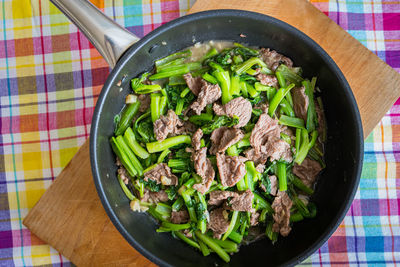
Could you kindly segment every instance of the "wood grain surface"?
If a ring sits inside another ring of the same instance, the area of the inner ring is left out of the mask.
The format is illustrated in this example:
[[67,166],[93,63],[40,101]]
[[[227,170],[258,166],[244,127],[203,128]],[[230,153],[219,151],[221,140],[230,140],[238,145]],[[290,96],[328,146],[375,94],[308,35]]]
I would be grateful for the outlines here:
[[[89,141],[88,139],[75,156],[25,218],[24,223],[33,233],[59,251],[67,258],[79,266],[150,266],[154,265],[130,246],[115,228],[105,213],[95,189],[91,172],[89,156]],[[336,62],[347,78],[356,98],[361,114],[365,138],[375,126],[400,95],[400,75],[392,69],[307,1],[299,0],[250,0],[245,2],[238,0],[198,0],[190,11],[192,13],[212,9],[244,9],[266,14],[284,21],[301,30],[321,45]],[[376,89],[381,93],[376,95]]]

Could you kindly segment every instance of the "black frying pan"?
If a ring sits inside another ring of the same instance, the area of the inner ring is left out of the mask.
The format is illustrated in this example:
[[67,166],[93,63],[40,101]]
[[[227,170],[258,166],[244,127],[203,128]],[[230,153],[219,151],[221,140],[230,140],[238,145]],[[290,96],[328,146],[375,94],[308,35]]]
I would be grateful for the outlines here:
[[[220,10],[197,13],[177,19],[158,28],[140,40],[108,20],[92,6],[81,0],[65,1],[51,0],[69,16],[91,40],[111,65],[115,65],[105,84],[97,102],[92,122],[90,152],[93,176],[99,196],[108,215],[116,227],[129,243],[150,260],[162,266],[203,266],[226,265],[215,254],[205,257],[179,240],[173,239],[169,233],[156,233],[157,223],[146,213],[131,212],[129,202],[121,189],[116,176],[115,158],[109,144],[109,139],[113,134],[113,118],[123,108],[125,96],[130,92],[130,79],[145,71],[151,70],[155,60],[199,42],[211,40],[225,40],[245,43],[253,46],[270,47],[291,58],[296,65],[303,68],[305,77],[319,76],[317,84],[322,90],[322,97],[326,115],[328,131],[328,141],[326,145],[326,168],[318,181],[314,199],[318,208],[317,218],[307,219],[295,224],[289,236],[285,238],[280,237],[274,246],[266,239],[241,247],[239,252],[232,257],[230,264],[234,266],[265,266],[288,265],[299,263],[321,246],[337,228],[350,206],[359,183],[363,156],[363,134],[359,112],[352,92],[345,78],[335,63],[317,44],[304,34],[285,23],[271,17],[251,12],[232,10]],[[118,57],[124,52],[124,48],[128,48],[121,58]],[[247,38],[241,38],[239,34],[244,34]]]

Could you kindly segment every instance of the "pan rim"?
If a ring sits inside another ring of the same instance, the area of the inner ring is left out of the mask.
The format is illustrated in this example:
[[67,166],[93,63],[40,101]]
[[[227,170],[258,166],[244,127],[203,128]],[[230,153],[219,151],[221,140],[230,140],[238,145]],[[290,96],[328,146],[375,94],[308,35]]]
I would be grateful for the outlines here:
[[357,152],[354,156],[356,166],[355,169],[355,177],[349,185],[351,188],[347,197],[344,205],[342,205],[334,219],[320,237],[315,242],[296,257],[287,260],[281,265],[293,265],[301,262],[324,244],[332,235],[343,220],[352,203],[359,185],[363,161],[364,145],[363,130],[359,110],[355,98],[349,85],[342,72],[330,56],[313,40],[304,33],[292,26],[282,21],[264,14],[249,11],[228,9],[215,10],[205,11],[187,15],[166,23],[148,34],[129,48],[123,56],[118,61],[116,67],[112,70],[107,79],[99,96],[93,115],[90,137],[90,157],[91,165],[95,186],[103,206],[108,216],[114,225],[130,245],[151,261],[161,266],[172,266],[167,262],[155,256],[132,237],[120,222],[107,199],[105,191],[101,182],[100,177],[96,147],[98,132],[98,125],[100,118],[100,112],[105,102],[107,93],[113,84],[115,84],[117,75],[121,70],[126,62],[151,39],[159,34],[177,26],[193,21],[210,17],[230,17],[234,16],[248,18],[265,21],[283,28],[300,39],[320,55],[325,63],[330,66],[337,78],[348,101],[352,103],[351,108],[352,114],[355,118],[357,132],[355,134],[357,137],[358,143],[356,147]]

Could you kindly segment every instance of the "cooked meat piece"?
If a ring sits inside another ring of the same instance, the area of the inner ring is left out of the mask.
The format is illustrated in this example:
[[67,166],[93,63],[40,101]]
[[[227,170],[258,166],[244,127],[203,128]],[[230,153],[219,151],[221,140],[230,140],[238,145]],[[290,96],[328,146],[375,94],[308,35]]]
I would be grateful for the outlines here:
[[159,119],[154,122],[154,133],[158,141],[162,141],[169,136],[174,136],[192,132],[195,130],[195,126],[189,122],[184,121],[180,120],[173,110],[168,110],[167,116],[161,115]]
[[238,128],[245,126],[249,121],[251,117],[252,113],[252,106],[250,102],[244,98],[242,97],[238,97],[233,99],[221,107],[218,103],[214,103],[213,107],[214,113],[220,116],[222,115],[226,115],[230,117],[237,116],[239,119],[239,123],[233,127]]
[[209,205],[213,205],[220,206],[223,202],[225,200],[231,197],[235,197],[239,195],[238,193],[231,191],[224,191],[216,190],[218,191],[214,191],[210,192],[210,198],[208,203]]
[[139,93],[138,98],[141,103],[139,108],[139,112],[145,112],[150,106],[151,99],[150,98],[150,94],[140,94]]
[[269,75],[262,73],[261,73],[256,76],[257,80],[259,80],[261,84],[272,87],[278,88],[278,82],[277,78],[273,75]]
[[271,139],[273,140],[269,140],[265,146],[261,147],[261,151],[262,153],[270,156],[270,161],[278,160],[282,159],[287,162],[291,162],[292,160],[292,153],[290,149],[290,145],[286,142],[280,139]]
[[274,175],[272,175],[267,178],[269,178],[271,187],[269,188],[271,189],[270,192],[271,195],[276,196],[278,188],[278,181],[276,176]]
[[199,129],[197,129],[195,133],[193,135],[191,140],[192,146],[195,150],[199,150],[201,145],[201,139],[203,135],[203,133],[200,127]]
[[183,75],[183,77],[188,87],[192,92],[193,94],[197,96],[199,93],[202,86],[204,86],[205,82],[202,78],[203,77],[195,77],[197,78],[192,77],[191,73],[187,73]]
[[265,145],[269,139],[271,140],[280,138],[280,129],[277,120],[272,119],[267,113],[262,113],[264,114],[261,114],[255,126],[252,131],[250,138],[250,142],[252,146],[255,150],[256,154],[261,152],[261,146]]
[[254,212],[251,213],[250,224],[251,226],[255,226],[258,225],[258,221],[259,219],[260,213],[254,211]]
[[189,221],[189,215],[187,211],[185,210],[181,210],[183,211],[173,211],[171,212],[171,216],[170,221],[173,223],[177,224],[181,224],[185,223]]
[[[210,220],[208,224],[207,225],[213,232],[213,236],[218,239],[227,231],[230,223],[224,216],[224,212],[227,212],[222,208],[218,208],[213,210],[210,212]],[[226,217],[228,217],[227,214]]]
[[186,134],[191,134],[195,132],[197,128],[194,124],[188,121],[183,121],[181,120],[179,121],[183,123],[181,124],[177,124],[177,128],[175,130],[171,135],[172,136]]
[[289,226],[290,222],[290,210],[292,206],[292,202],[291,200],[285,191],[279,191],[272,204],[272,208],[274,211],[273,218],[275,222],[274,223],[272,228],[274,232],[278,232],[279,233],[283,236],[287,236],[291,230],[291,227]]
[[256,153],[254,148],[250,148],[245,151],[244,150],[245,157],[249,160],[253,161],[256,164],[261,165],[259,164],[264,164],[266,163],[268,159],[268,155],[266,154],[260,153]]
[[154,131],[156,138],[156,139],[160,141],[165,139],[170,134],[174,133],[177,127],[182,126],[183,126],[183,124],[173,110],[168,110],[167,116],[161,115],[159,119],[154,122]]
[[263,173],[266,167],[264,164],[259,164],[256,166],[256,170],[260,173]]
[[264,164],[269,156],[271,161],[283,159],[284,160],[290,162],[292,161],[292,153],[290,149],[290,145],[284,141],[280,139],[280,133],[281,129],[278,124],[276,120],[272,119],[267,113],[262,113],[260,117],[252,131],[250,138],[250,142],[254,150],[248,150],[244,153],[248,159],[252,160],[256,163]]
[[253,212],[252,203],[254,196],[254,195],[251,190],[246,190],[246,191],[234,197],[226,202],[226,209],[233,210],[242,211],[246,211]]
[[210,140],[212,141],[212,145],[210,149],[210,153],[213,154],[219,153],[219,152],[223,153],[227,148],[239,141],[244,137],[244,133],[239,129],[226,127],[225,126],[214,130],[211,135]]
[[215,172],[211,162],[206,156],[207,156],[207,147],[204,147],[192,153],[192,160],[194,163],[194,167],[196,171],[197,174],[202,178],[202,182],[198,184],[193,185],[193,188],[200,192],[200,193],[205,194],[209,189],[213,181],[215,176]]
[[167,193],[163,190],[161,190],[158,192],[153,192],[145,188],[143,197],[140,199],[141,201],[148,202],[156,204],[159,202],[165,202],[169,200],[168,197]]
[[219,172],[221,183],[223,186],[227,186],[231,187],[235,185],[239,180],[243,178],[246,172],[245,166],[244,162],[248,159],[238,156],[227,156],[222,153],[218,153],[216,156],[218,170]]
[[220,116],[226,115],[226,113],[224,108],[225,107],[217,103],[214,103],[213,106],[213,110],[215,114],[215,115]]
[[293,66],[293,63],[291,59],[282,55],[278,53],[274,50],[270,50],[269,48],[262,48],[260,52],[262,60],[267,64],[268,68],[269,68],[274,71],[278,68],[281,63],[285,64],[286,66],[291,67]]
[[314,184],[315,180],[322,168],[318,162],[311,159],[307,157],[308,158],[305,158],[303,162],[299,166],[297,163],[294,165],[292,170],[294,174],[300,178],[304,184],[310,187]]
[[189,109],[192,109],[197,115],[201,114],[202,110],[207,106],[205,105],[211,104],[218,100],[221,96],[221,90],[218,84],[211,84],[207,82],[204,82],[206,83],[202,86],[197,98],[197,100],[190,105]]
[[175,187],[178,183],[178,179],[171,171],[167,164],[163,163],[158,163],[155,167],[148,171],[144,173],[144,180],[148,182],[148,179],[155,181],[156,181],[157,184],[170,185],[175,185]]
[[305,124],[307,120],[307,112],[309,104],[309,100],[307,95],[305,93],[305,88],[303,85],[302,87],[298,87],[291,89],[292,93],[294,109],[296,116],[304,120]]

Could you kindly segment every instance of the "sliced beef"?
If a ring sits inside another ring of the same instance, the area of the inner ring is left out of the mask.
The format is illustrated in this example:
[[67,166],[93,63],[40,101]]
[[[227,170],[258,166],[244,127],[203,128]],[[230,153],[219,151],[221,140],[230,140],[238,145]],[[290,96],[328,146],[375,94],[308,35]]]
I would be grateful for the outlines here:
[[278,88],[278,82],[277,78],[273,75],[268,75],[263,73],[259,73],[261,74],[256,75],[257,80],[259,80],[261,84],[272,87]]
[[245,151],[245,154],[248,159],[252,160],[256,163],[264,164],[269,157],[271,161],[283,159],[288,162],[292,162],[292,153],[290,149],[290,145],[284,141],[280,139],[280,135],[281,129],[278,124],[276,120],[272,119],[267,113],[262,113],[260,117],[252,131],[250,138],[252,149]]
[[138,98],[141,103],[139,109],[140,112],[145,112],[150,106],[151,98],[150,100],[150,95],[148,94],[140,94],[139,93]]
[[191,73],[187,73],[183,75],[183,77],[188,87],[192,92],[193,94],[197,96],[198,95],[200,91],[202,86],[204,86],[205,82],[202,78],[203,77],[195,77],[197,78],[192,77]]
[[153,192],[145,188],[144,190],[144,194],[142,198],[140,200],[144,202],[148,202],[156,204],[159,202],[165,202],[169,200],[168,197],[167,193],[163,190],[161,190],[158,192]]
[[255,164],[262,165],[266,163],[268,159],[268,155],[267,154],[259,153],[261,152],[256,153],[256,151],[254,148],[250,148],[245,151],[244,150],[245,157],[249,160],[253,161]]
[[218,239],[227,231],[230,223],[227,218],[228,216],[225,217],[224,214],[226,211],[222,208],[218,208],[213,210],[210,212],[210,220],[208,224],[208,226],[213,232],[213,236]]
[[181,224],[185,223],[189,221],[189,215],[187,211],[185,210],[181,211],[173,211],[171,212],[171,216],[170,221],[173,223],[177,224]]
[[237,193],[232,191],[224,191],[216,190],[218,191],[214,191],[210,192],[210,198],[208,204],[211,205],[220,206],[224,201],[225,200],[229,198],[236,197],[240,194]]
[[292,170],[294,174],[300,178],[304,184],[310,187],[313,185],[319,173],[322,169],[321,165],[318,162],[311,159],[307,157],[308,158],[305,158],[303,162],[299,166],[297,163],[294,165]]
[[266,155],[269,155],[271,161],[279,160],[282,159],[287,162],[291,162],[292,160],[292,153],[290,149],[290,145],[286,142],[280,139],[273,139],[268,141],[266,145],[262,147],[261,148],[262,153]]
[[307,95],[305,93],[305,87],[303,86],[301,87],[297,87],[292,89],[293,105],[295,106],[293,106],[296,116],[304,120],[305,124],[307,120],[307,112],[309,104],[309,100]]
[[183,126],[183,124],[173,110],[168,110],[167,116],[161,115],[159,119],[154,122],[154,133],[156,137],[156,139],[160,141],[166,139],[169,134],[173,134],[175,131],[177,127],[179,127]]
[[274,211],[273,217],[274,221],[273,227],[272,228],[274,232],[278,232],[279,233],[283,236],[287,236],[290,232],[291,231],[291,227],[289,226],[290,222],[290,210],[292,206],[292,202],[291,200],[285,191],[279,191],[272,204],[272,208]]
[[220,116],[226,115],[226,110],[225,112],[224,106],[221,105],[217,103],[214,103],[213,106],[213,110],[215,114],[215,115]]
[[250,221],[250,225],[253,226],[254,226],[258,225],[260,213],[254,211],[254,212],[251,213]]
[[205,105],[211,104],[218,100],[221,96],[221,90],[218,84],[213,84],[206,82],[205,81],[205,85],[202,86],[197,98],[197,100],[190,105],[189,109],[192,109],[197,115],[201,114],[202,110],[207,106]]
[[195,150],[199,150],[201,145],[201,139],[203,135],[203,133],[200,127],[199,129],[197,129],[195,133],[193,135],[191,140],[192,146]]
[[181,123],[177,124],[177,127],[174,132],[173,132],[171,136],[186,134],[191,134],[195,132],[197,128],[194,124],[188,121],[184,121],[180,120]]
[[216,156],[218,170],[219,172],[221,183],[224,186],[232,187],[240,180],[243,178],[246,172],[245,166],[244,162],[248,159],[238,156],[227,156],[219,152]]
[[226,202],[226,209],[240,211],[247,211],[251,212],[253,211],[252,204],[254,196],[254,195],[251,190],[246,190],[245,192],[241,193],[237,196],[234,197]]
[[237,97],[222,106],[216,103],[214,103],[213,107],[214,113],[220,116],[222,115],[226,115],[230,117],[237,116],[239,119],[239,123],[233,127],[238,128],[245,126],[249,121],[251,117],[252,113],[252,106],[250,102],[244,98],[242,97]]
[[261,57],[262,59],[270,69],[274,71],[278,68],[280,64],[284,64],[289,67],[293,67],[293,63],[291,59],[282,55],[278,53],[274,50],[270,50],[269,48],[262,48],[260,51]]
[[171,171],[167,164],[163,163],[158,163],[155,167],[148,171],[144,173],[144,180],[148,182],[149,179],[154,181],[158,184],[169,185],[175,185],[175,187],[178,183],[178,179]]
[[215,172],[211,162],[206,156],[207,156],[207,147],[204,147],[192,153],[192,160],[194,163],[194,167],[196,171],[197,174],[202,178],[202,182],[198,184],[193,185],[193,188],[200,192],[200,193],[205,194],[209,189],[213,181],[215,176]]
[[225,126],[214,130],[211,135],[210,140],[212,141],[212,145],[210,149],[210,154],[222,153],[229,147],[239,141],[244,137],[244,133],[239,129],[226,127]]
[[270,182],[271,187],[269,188],[271,188],[270,193],[271,195],[276,196],[278,188],[278,180],[276,176],[274,175],[269,176],[268,178]]
[[154,133],[158,141],[162,141],[169,136],[173,136],[190,133],[194,132],[196,128],[192,123],[185,121],[180,120],[173,110],[168,110],[167,116],[161,115],[159,119],[155,121],[153,125],[154,127]]
[[280,137],[280,129],[277,120],[272,119],[267,113],[262,113],[264,114],[261,114],[255,126],[252,131],[250,138],[250,142],[256,153],[260,153],[261,151],[261,147],[265,145],[269,139],[270,140],[279,139]]

